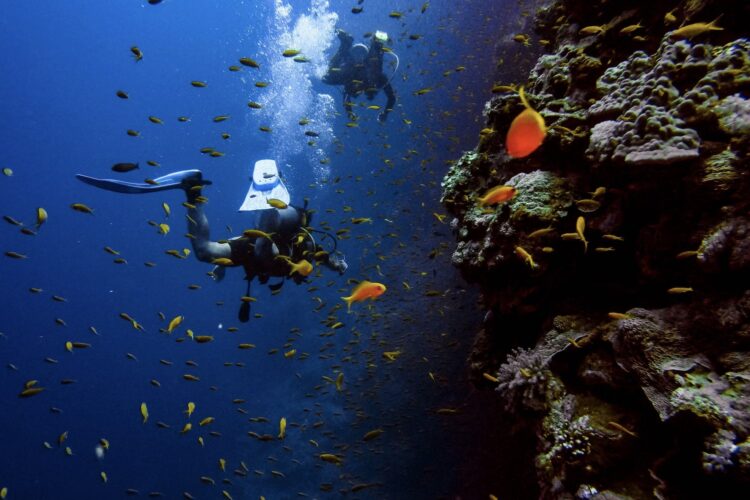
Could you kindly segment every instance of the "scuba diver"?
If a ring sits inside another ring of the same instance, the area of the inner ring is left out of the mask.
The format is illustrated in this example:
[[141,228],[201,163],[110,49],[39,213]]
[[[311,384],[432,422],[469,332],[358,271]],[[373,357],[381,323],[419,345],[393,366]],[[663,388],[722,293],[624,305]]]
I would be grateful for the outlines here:
[[[390,40],[385,32],[375,31],[369,48],[361,43],[353,44],[353,36],[340,29],[336,32],[340,42],[338,50],[330,61],[328,70],[322,79],[323,83],[331,85],[343,85],[343,103],[348,115],[351,120],[356,120],[351,99],[363,93],[371,102],[382,88],[388,100],[384,109],[378,116],[379,122],[384,122],[395,104],[396,100],[395,94],[390,82],[398,67],[398,56],[383,45]],[[383,60],[386,53],[394,57],[393,72],[389,78],[383,71]]]
[[[281,278],[280,282],[269,284],[271,291],[279,290],[286,279],[292,279],[298,284],[302,283],[313,270],[313,261],[343,274],[348,266],[342,253],[337,250],[337,240],[334,234],[310,228],[311,214],[306,205],[302,208],[289,205],[290,194],[280,178],[275,160],[258,160],[254,166],[251,185],[239,210],[245,212],[260,211],[258,229],[246,230],[243,235],[224,241],[211,241],[210,236],[210,227],[202,206],[202,188],[212,182],[203,178],[201,170],[188,170],[171,173],[146,183],[138,183],[109,179],[99,179],[79,174],[75,176],[85,183],[110,191],[132,194],[146,193],[174,189],[183,189],[187,197],[188,232],[192,235],[191,241],[194,253],[199,261],[216,264],[211,274],[216,281],[222,281],[227,267],[243,267],[248,282],[246,295],[250,296],[250,284],[256,276],[261,284],[267,283],[271,277]],[[241,322],[249,321],[250,303],[243,301],[239,316]],[[328,237],[333,243],[332,249],[326,251],[321,244]],[[316,233],[322,235],[318,243],[315,238]]]

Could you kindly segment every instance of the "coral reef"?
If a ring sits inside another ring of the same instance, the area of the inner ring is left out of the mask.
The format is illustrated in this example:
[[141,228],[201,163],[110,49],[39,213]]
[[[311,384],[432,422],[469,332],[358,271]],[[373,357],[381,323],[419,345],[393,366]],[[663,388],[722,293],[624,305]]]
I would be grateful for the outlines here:
[[[524,109],[515,91],[495,93],[485,107],[486,124],[475,151],[465,153],[444,176],[442,201],[454,217],[451,223],[457,242],[451,259],[467,279],[478,284],[488,313],[470,359],[471,380],[480,388],[493,387],[508,413],[537,433],[536,471],[543,499],[723,497],[750,485],[750,217],[750,41],[746,40],[750,5],[736,0],[683,1],[672,10],[644,1],[600,0],[592,4],[578,0],[558,0],[536,11],[536,29],[549,43],[523,83],[529,103],[547,122],[547,136],[542,146],[527,158],[513,159],[506,154],[503,139],[513,118]],[[505,183],[518,191],[512,200],[489,208],[475,201],[489,189]],[[713,20],[724,11],[720,30],[706,31],[689,38],[674,33],[679,26]]]

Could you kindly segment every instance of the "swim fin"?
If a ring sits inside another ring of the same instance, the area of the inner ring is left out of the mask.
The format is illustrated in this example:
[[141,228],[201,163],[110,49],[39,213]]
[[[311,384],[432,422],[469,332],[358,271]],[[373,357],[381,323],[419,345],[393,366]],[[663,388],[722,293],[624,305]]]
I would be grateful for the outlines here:
[[[245,323],[249,321],[250,317],[250,302],[243,301],[239,309],[238,318],[240,322]],[[250,296],[251,280],[248,281],[246,292],[246,296]]]
[[173,189],[188,189],[197,185],[211,185],[211,181],[202,179],[202,171],[195,169],[175,172],[153,179],[152,183],[140,183],[111,179],[100,179],[76,173],[76,177],[83,182],[105,190],[122,193],[133,194],[148,193]]

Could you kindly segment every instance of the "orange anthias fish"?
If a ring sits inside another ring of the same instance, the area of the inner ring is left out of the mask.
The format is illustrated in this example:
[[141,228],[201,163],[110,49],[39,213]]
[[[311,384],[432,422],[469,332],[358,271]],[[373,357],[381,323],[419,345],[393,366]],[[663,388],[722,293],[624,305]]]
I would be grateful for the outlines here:
[[478,198],[478,203],[483,206],[503,203],[512,199],[517,193],[516,189],[513,186],[501,185],[488,190],[483,197]]
[[346,297],[341,297],[347,304],[349,310],[350,310],[352,302],[358,302],[363,301],[369,298],[374,299],[381,295],[387,290],[384,284],[364,280],[357,285],[350,296]]
[[519,88],[519,96],[525,108],[512,122],[506,137],[506,148],[508,155],[514,158],[522,158],[527,156],[534,152],[542,143],[546,135],[546,127],[543,117],[531,107],[526,99],[523,87]]

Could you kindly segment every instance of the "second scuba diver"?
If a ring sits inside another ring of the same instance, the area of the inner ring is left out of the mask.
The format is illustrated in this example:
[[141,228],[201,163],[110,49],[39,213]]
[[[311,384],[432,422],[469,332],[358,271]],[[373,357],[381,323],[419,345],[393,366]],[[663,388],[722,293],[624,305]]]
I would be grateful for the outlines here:
[[[299,284],[313,271],[312,263],[318,263],[343,274],[348,267],[342,253],[336,250],[337,241],[334,235],[309,227],[311,215],[306,207],[300,208],[289,204],[290,196],[279,175],[275,160],[260,160],[255,163],[251,185],[239,211],[261,211],[258,228],[245,231],[243,235],[224,241],[211,241],[210,236],[210,227],[201,202],[202,187],[212,182],[203,178],[200,170],[179,171],[154,179],[152,183],[138,183],[109,179],[99,179],[79,174],[75,176],[80,180],[103,189],[129,194],[146,193],[171,189],[183,189],[186,193],[188,232],[192,235],[191,242],[197,259],[204,262],[216,264],[212,275],[218,282],[223,278],[226,267],[243,267],[248,281],[248,296],[252,280],[257,277],[261,284],[267,283],[271,277],[278,277],[282,280],[268,286],[273,290],[279,290],[287,277]],[[322,235],[321,240],[331,238],[334,247],[328,252],[316,241],[315,234]],[[240,311],[240,322],[249,321],[249,302],[243,302]],[[276,206],[269,205],[269,199]]]
[[383,123],[395,105],[396,97],[390,82],[392,76],[388,77],[383,71],[384,54],[388,53],[395,58],[394,74],[398,66],[398,57],[384,45],[390,40],[385,32],[375,31],[369,48],[361,43],[353,44],[353,37],[349,34],[342,30],[336,30],[340,43],[339,49],[330,61],[328,70],[322,79],[323,83],[331,85],[343,85],[343,100],[349,119],[356,120],[351,99],[364,93],[371,102],[382,88],[387,98],[387,103],[377,118]]

